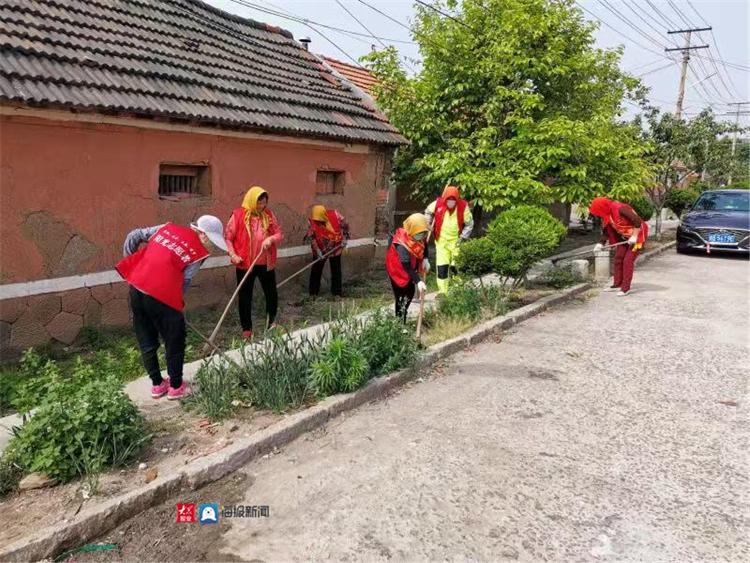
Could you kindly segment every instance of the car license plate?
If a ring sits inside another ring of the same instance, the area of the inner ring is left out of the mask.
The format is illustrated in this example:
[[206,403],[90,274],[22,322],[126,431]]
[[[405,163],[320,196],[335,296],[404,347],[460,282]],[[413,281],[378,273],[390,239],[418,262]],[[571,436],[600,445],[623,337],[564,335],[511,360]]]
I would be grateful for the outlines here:
[[716,243],[733,244],[737,242],[733,234],[719,233],[711,233],[708,238],[710,243]]

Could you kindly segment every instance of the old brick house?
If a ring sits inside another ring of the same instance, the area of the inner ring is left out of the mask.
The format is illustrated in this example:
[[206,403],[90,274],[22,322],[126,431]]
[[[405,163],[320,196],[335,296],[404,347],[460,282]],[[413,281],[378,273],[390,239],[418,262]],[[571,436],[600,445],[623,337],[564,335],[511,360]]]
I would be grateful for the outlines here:
[[[289,270],[308,259],[308,248],[301,245],[308,207],[317,201],[339,208],[350,220],[354,239],[348,261],[351,271],[372,259],[377,195],[387,185],[393,148],[406,141],[366,97],[305,49],[284,30],[224,13],[197,0],[29,0],[0,6],[0,191],[0,349],[6,353],[54,339],[70,343],[84,324],[119,325],[127,322],[126,288],[112,268],[120,256],[123,238],[130,229],[171,220],[186,223],[204,212],[227,218],[249,185],[264,185],[286,234],[280,268]],[[191,307],[221,301],[235,283],[226,256],[214,256],[204,266],[187,298]]]

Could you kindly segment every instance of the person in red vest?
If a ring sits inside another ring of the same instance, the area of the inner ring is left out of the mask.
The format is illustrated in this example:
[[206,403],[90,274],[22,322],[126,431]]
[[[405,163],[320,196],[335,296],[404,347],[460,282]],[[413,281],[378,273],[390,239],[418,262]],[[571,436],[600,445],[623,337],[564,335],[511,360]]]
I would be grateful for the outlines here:
[[[152,398],[159,398],[167,395],[170,400],[179,399],[185,395],[186,386],[182,379],[186,337],[186,328],[184,314],[184,293],[209,253],[206,247],[211,243],[226,252],[221,220],[213,216],[204,215],[189,227],[169,223],[148,228],[135,229],[128,234],[123,247],[124,258],[115,267],[117,271],[130,285],[130,304],[132,312],[134,329],[142,357],[143,364],[152,382]],[[157,353],[159,346],[159,336],[164,341],[169,381],[162,379]],[[142,243],[147,244],[138,250]]]
[[618,291],[618,296],[626,296],[630,292],[635,263],[638,253],[643,247],[648,236],[648,224],[640,218],[630,205],[602,197],[596,197],[592,202],[589,209],[591,215],[599,217],[602,221],[603,234],[600,241],[594,248],[595,252],[601,250],[606,241],[611,245],[627,241],[628,245],[622,244],[617,247],[615,255],[613,284],[605,291]]
[[277,258],[277,246],[283,239],[283,234],[274,213],[268,208],[268,194],[262,187],[254,186],[246,192],[241,207],[234,210],[227,224],[224,235],[231,261],[236,267],[236,278],[239,286],[250,267],[254,264],[252,271],[240,289],[238,306],[243,338],[252,338],[252,302],[255,280],[259,278],[266,302],[267,328],[273,328],[278,308],[278,296],[276,284],[275,269]]
[[309,295],[314,297],[319,294],[321,278],[326,261],[330,261],[331,279],[331,293],[335,296],[342,296],[342,279],[341,256],[350,238],[349,226],[344,217],[336,210],[328,210],[322,205],[313,205],[309,220],[309,228],[302,242],[311,244],[312,251],[315,262],[311,269],[309,284]]
[[409,307],[414,297],[415,289],[419,291],[422,299],[426,292],[426,285],[419,275],[428,273],[430,267],[427,251],[426,241],[430,228],[427,218],[423,214],[417,213],[409,216],[404,222],[402,228],[397,229],[390,242],[386,255],[386,270],[390,279],[395,299],[395,310],[396,316],[401,317],[405,323]]
[[443,294],[447,293],[449,285],[449,277],[451,270],[455,270],[455,260],[460,244],[469,238],[473,229],[473,216],[467,202],[460,198],[458,187],[447,185],[444,190],[443,194],[430,204],[425,211],[425,215],[431,224],[436,247],[436,257],[437,281],[439,293]]

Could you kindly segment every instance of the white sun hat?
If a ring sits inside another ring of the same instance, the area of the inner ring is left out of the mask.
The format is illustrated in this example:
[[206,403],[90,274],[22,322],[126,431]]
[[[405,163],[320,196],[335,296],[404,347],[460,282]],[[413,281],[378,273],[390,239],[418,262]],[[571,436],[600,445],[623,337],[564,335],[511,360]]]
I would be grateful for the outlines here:
[[191,224],[192,228],[205,234],[214,245],[223,251],[227,251],[227,246],[224,238],[222,221],[213,215],[204,215],[199,217],[195,223]]

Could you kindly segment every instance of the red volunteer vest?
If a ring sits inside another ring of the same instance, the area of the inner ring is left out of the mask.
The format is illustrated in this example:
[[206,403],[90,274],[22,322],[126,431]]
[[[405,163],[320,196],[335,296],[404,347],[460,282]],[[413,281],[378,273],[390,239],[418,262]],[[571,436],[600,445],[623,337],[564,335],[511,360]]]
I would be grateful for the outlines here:
[[189,265],[207,257],[209,253],[200,241],[197,233],[190,228],[169,223],[161,228],[148,242],[145,247],[120,261],[114,268],[132,286],[162,303],[179,311],[183,311],[183,271]]
[[[439,240],[440,233],[445,214],[449,211],[446,204],[446,200],[439,196],[436,200],[435,216],[433,229],[434,239]],[[464,229],[464,215],[467,204],[466,200],[458,199],[456,207],[452,211],[458,214],[458,221],[459,233]]]
[[[247,270],[260,251],[262,241],[253,241],[253,251],[251,254],[250,243],[250,236],[244,221],[245,215],[245,209],[240,207],[234,210],[233,214],[236,227],[235,239],[232,242],[236,252],[244,261],[237,267]],[[274,243],[266,252],[266,264],[269,271],[275,268],[277,257],[277,249]],[[275,216],[268,208],[263,211],[269,216],[269,226],[276,222]]]
[[[624,207],[626,207],[635,214],[635,211],[629,205],[619,202],[613,201],[611,207],[612,212],[610,218],[610,223],[609,223],[616,232],[625,239],[629,238],[631,236],[635,226],[627,219],[620,214],[620,210]],[[642,221],[637,243],[640,244],[644,244],[648,234],[648,224],[644,221]]]
[[332,241],[336,244],[341,243],[343,236],[338,216],[335,210],[327,210],[326,214],[333,229],[333,231],[328,230],[325,225],[321,225],[317,222],[311,219],[309,221],[314,233],[315,241],[319,248],[324,248],[324,239]]
[[386,254],[386,269],[389,276],[398,287],[405,287],[410,283],[410,278],[403,266],[400,259],[398,251],[395,247],[396,244],[403,246],[409,251],[411,260],[411,266],[418,271],[422,271],[422,261],[424,257],[425,246],[423,242],[414,241],[403,228],[399,228],[394,235],[392,242]]

